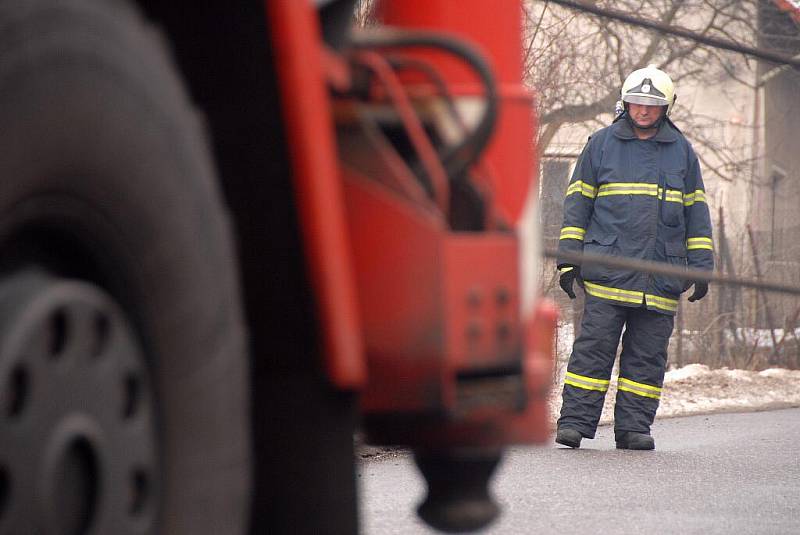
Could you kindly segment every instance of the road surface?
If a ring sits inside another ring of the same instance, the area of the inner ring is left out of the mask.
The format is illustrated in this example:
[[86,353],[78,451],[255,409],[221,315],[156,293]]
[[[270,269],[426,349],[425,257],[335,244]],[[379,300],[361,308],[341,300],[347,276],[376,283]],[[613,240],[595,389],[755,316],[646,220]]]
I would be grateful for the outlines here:
[[[481,534],[577,533],[664,534],[777,534],[800,533],[800,408],[777,411],[710,415],[658,420],[653,429],[657,450],[649,452],[615,450],[612,427],[600,427],[596,440],[584,440],[581,450],[558,447],[518,448],[508,453],[493,482],[493,491],[503,509],[503,516]],[[425,487],[408,454],[401,453],[361,461],[357,474],[361,492],[362,533],[370,535],[437,533],[416,518],[415,505],[422,499]]]

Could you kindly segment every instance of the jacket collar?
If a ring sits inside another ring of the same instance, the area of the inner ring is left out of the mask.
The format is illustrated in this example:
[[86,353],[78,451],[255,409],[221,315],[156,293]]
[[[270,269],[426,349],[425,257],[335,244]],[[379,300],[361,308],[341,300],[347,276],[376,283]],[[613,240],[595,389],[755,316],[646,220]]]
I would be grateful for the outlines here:
[[[678,138],[677,130],[671,125],[669,120],[664,120],[658,130],[655,136],[649,139],[659,142],[666,143],[675,142]],[[614,135],[619,138],[625,140],[632,140],[637,138],[631,126],[625,117],[620,117],[612,126]]]

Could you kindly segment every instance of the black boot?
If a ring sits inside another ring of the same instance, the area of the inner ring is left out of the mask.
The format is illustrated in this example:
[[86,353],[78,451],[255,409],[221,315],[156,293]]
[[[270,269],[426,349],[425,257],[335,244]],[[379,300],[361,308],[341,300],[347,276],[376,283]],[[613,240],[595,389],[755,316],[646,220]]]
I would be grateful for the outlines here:
[[645,450],[653,450],[655,446],[653,437],[649,434],[633,432],[621,432],[615,433],[616,445],[616,449]]
[[567,428],[558,429],[555,441],[560,444],[573,448],[579,448],[582,438],[582,436],[580,432],[576,430]]

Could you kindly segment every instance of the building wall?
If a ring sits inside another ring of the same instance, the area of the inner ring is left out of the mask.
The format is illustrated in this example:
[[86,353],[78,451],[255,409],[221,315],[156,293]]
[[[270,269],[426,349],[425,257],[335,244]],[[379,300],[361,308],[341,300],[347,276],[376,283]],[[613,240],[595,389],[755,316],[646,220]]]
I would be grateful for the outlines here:
[[[759,70],[759,96],[763,121],[760,139],[761,157],[758,168],[758,185],[754,193],[755,205],[751,216],[762,274],[765,278],[791,284],[800,283],[800,72],[789,67],[761,64]],[[759,12],[760,46],[792,55],[800,54],[800,25],[786,13],[779,10],[769,3],[763,3]],[[778,294],[767,294],[760,297],[758,323],[763,326],[772,323],[782,324],[793,319],[800,307],[797,297]]]

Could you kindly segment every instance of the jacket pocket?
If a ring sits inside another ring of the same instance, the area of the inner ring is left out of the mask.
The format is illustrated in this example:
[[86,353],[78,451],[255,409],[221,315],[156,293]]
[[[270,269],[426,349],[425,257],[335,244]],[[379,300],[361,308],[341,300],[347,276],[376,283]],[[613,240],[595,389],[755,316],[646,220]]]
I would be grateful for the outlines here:
[[671,227],[682,227],[684,224],[684,215],[683,194],[684,184],[683,179],[678,172],[665,172],[661,183],[664,184],[663,189],[659,194],[661,215],[661,220],[664,225]]
[[[668,265],[685,268],[687,265],[687,252],[686,245],[681,242],[665,242],[665,254]],[[661,277],[660,285],[663,291],[672,294],[681,294],[686,288],[686,280],[681,278],[673,277]]]
[[[615,256],[617,246],[617,236],[614,234],[605,234],[588,232],[585,239],[584,246],[584,252],[599,255]],[[581,267],[581,276],[585,280],[601,282],[610,280],[613,268],[591,262],[585,261]]]

